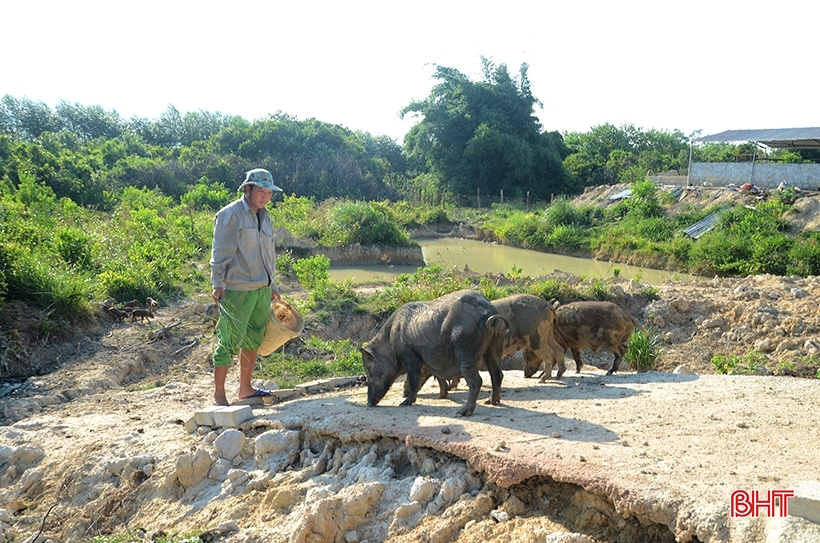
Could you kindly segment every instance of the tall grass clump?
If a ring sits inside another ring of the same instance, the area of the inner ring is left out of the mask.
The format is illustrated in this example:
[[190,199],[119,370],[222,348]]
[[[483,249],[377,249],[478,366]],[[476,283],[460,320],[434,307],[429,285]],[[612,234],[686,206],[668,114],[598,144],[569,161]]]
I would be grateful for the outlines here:
[[661,354],[660,337],[656,332],[650,331],[644,331],[636,329],[631,335],[624,358],[636,371],[641,372],[653,370],[656,359]]
[[820,275],[820,233],[816,232],[805,232],[800,235],[794,240],[789,250],[787,274],[792,275],[798,275],[803,277]]

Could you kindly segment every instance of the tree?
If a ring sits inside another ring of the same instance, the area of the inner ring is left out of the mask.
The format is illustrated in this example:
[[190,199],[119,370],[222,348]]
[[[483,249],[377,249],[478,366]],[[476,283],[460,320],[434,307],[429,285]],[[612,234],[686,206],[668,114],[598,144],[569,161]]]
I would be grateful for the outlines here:
[[589,133],[568,133],[565,138],[566,145],[572,150],[571,154],[564,159],[564,164],[578,179],[582,186],[594,186],[620,183],[631,183],[645,179],[649,172],[659,173],[670,170],[685,170],[688,166],[688,139],[679,131],[668,132],[653,130],[645,131],[629,123],[618,127],[607,123],[593,127]]
[[60,101],[56,108],[56,113],[64,129],[72,131],[84,142],[98,138],[116,138],[122,136],[125,124],[116,111],[106,111],[100,106],[91,106],[85,107],[77,103],[73,105],[65,101]]
[[402,110],[402,115],[415,114],[422,118],[405,137],[405,148],[410,158],[438,176],[444,186],[457,193],[469,194],[478,189],[487,193],[497,193],[503,189],[509,196],[521,196],[529,191],[535,198],[548,198],[551,194],[566,192],[572,188],[571,178],[562,163],[563,144],[559,134],[544,132],[533,110],[540,103],[531,93],[527,75],[528,65],[522,64],[517,77],[512,77],[505,64],[497,65],[482,57],[483,81],[475,82],[453,68],[437,66],[434,78],[439,81],[426,99],[412,102]]

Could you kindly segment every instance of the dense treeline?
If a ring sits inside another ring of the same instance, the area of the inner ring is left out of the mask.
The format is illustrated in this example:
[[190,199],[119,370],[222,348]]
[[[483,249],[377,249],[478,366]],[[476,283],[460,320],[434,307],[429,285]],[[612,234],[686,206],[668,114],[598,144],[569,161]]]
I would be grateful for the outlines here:
[[385,181],[405,174],[406,168],[399,145],[386,137],[375,137],[312,119],[300,121],[282,114],[251,123],[240,118],[193,111],[182,116],[172,107],[157,120],[135,119],[123,120],[113,111],[60,103],[54,112],[41,103],[15,99],[6,95],[0,108],[0,174],[11,188],[20,184],[21,172],[31,173],[38,182],[50,187],[58,198],[66,197],[83,206],[112,209],[120,191],[126,187],[157,189],[177,201],[196,186],[236,188],[246,170],[263,164],[289,192],[319,199],[334,197],[365,199],[397,198],[398,194]]

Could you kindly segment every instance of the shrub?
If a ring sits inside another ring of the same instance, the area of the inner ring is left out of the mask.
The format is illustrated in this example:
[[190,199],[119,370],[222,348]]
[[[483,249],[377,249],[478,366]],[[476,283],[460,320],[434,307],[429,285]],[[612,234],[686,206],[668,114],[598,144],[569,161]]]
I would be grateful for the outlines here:
[[76,228],[58,228],[54,234],[54,244],[56,250],[65,262],[80,269],[87,270],[92,270],[94,242],[90,235]]
[[640,372],[652,370],[655,362],[661,351],[659,335],[654,332],[637,330],[636,328],[633,332],[629,342],[627,351],[623,357],[636,371]]
[[750,375],[759,374],[764,367],[767,359],[765,354],[758,350],[752,350],[742,357],[733,354],[727,355],[714,355],[710,361],[715,367],[718,374],[741,375]]
[[299,281],[305,288],[313,290],[315,296],[320,297],[330,283],[329,268],[330,270],[330,260],[327,256],[319,254],[309,258],[304,259],[300,259],[293,263],[293,269]]
[[407,246],[412,244],[406,232],[399,227],[397,220],[387,203],[369,202],[342,202],[331,211],[327,228],[327,237],[323,240],[326,245],[345,245],[355,243],[366,245],[380,244],[391,246]]

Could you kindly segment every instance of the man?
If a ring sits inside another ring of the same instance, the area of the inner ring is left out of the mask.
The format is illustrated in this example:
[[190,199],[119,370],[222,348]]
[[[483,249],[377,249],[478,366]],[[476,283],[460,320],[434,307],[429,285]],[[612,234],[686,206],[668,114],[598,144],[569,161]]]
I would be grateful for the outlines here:
[[248,171],[238,190],[244,193],[242,197],[218,211],[214,221],[214,232],[210,265],[214,301],[219,305],[219,318],[216,329],[218,341],[213,357],[215,390],[213,400],[215,405],[229,406],[225,390],[225,383],[228,369],[234,357],[239,353],[240,371],[238,398],[242,399],[257,396],[270,396],[270,391],[253,388],[251,384],[252,373],[257,359],[257,350],[264,336],[271,309],[271,301],[281,299],[274,280],[275,256],[272,220],[265,206],[271,199],[274,191],[282,191],[274,182],[269,170],[258,168]]

